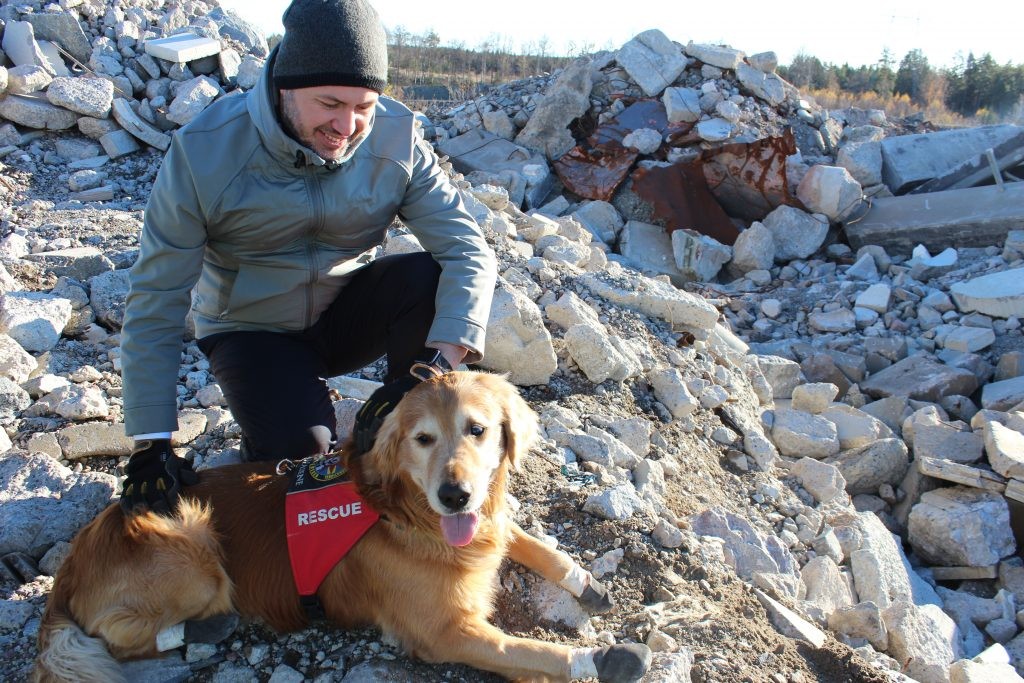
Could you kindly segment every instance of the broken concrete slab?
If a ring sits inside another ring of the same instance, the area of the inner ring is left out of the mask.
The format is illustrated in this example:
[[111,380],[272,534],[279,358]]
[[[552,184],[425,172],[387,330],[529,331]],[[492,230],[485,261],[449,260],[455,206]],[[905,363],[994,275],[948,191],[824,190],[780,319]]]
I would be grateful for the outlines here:
[[32,25],[36,39],[52,41],[60,46],[80,62],[87,64],[91,56],[92,48],[89,38],[85,34],[76,16],[67,10],[63,12],[41,12],[22,15],[24,20]]
[[58,77],[51,82],[46,92],[47,99],[53,104],[90,117],[102,119],[109,116],[114,94],[114,87],[111,81],[101,78],[74,78]]
[[620,253],[636,265],[639,270],[668,275],[672,282],[678,286],[684,285],[688,279],[677,267],[674,259],[671,238],[664,228],[631,219],[624,227],[620,236]]
[[993,148],[1021,132],[1021,128],[1013,125],[999,125],[890,137],[882,141],[883,169],[884,182],[894,194],[901,194],[924,182],[946,174],[963,161],[974,157],[988,148]]
[[832,221],[841,221],[857,211],[862,202],[862,187],[852,176],[846,168],[819,164],[812,167],[804,176],[797,187],[797,196],[810,212],[825,214]]
[[768,73],[747,64],[740,64],[736,69],[737,77],[744,89],[773,106],[777,106],[785,100],[785,87],[781,78],[773,73]]
[[583,202],[571,215],[596,237],[605,243],[610,245],[615,242],[624,224],[623,220],[613,205],[605,201],[596,200]]
[[773,625],[784,635],[791,638],[803,641],[816,648],[821,648],[827,640],[827,635],[815,626],[788,608],[759,590],[755,589],[756,596],[766,610]]
[[589,95],[592,85],[591,68],[588,60],[580,60],[567,67],[551,86],[523,129],[516,138],[516,143],[528,148],[538,150],[550,159],[557,159],[575,146],[575,141],[569,130],[570,124],[585,113],[590,105]]
[[954,621],[936,605],[917,605],[907,599],[901,599],[883,612],[883,618],[889,637],[889,655],[899,663],[902,672],[912,679],[918,681],[951,681],[949,671],[953,662],[961,658],[963,654],[958,630]]
[[727,246],[710,237],[698,233],[692,230],[681,229],[673,231],[670,236],[675,264],[684,277],[700,282],[710,282],[715,278],[723,265],[729,261],[732,256],[732,250]]
[[916,604],[942,606],[942,601],[935,589],[921,578],[911,567],[899,539],[888,530],[876,514],[869,512],[858,512],[855,524],[861,535],[860,549],[850,552],[851,568],[857,593],[861,601],[871,601],[884,610],[897,601],[910,599]]
[[961,312],[971,312],[975,311],[998,318],[1024,317],[1024,269],[1012,269],[986,275],[963,282],[957,282],[951,288],[951,294]]
[[882,183],[882,165],[881,146],[878,141],[870,140],[859,142],[846,142],[838,151],[836,157],[836,165],[846,168],[854,179],[864,187],[871,187]]
[[[896,486],[902,481],[909,467],[909,455],[907,447],[899,438],[882,438],[860,447],[844,450],[838,454],[824,461],[838,468],[845,480],[847,493],[853,495],[877,492],[879,487],[886,484]],[[829,419],[823,415],[822,419]]]
[[37,65],[22,65],[13,67],[7,70],[8,84],[6,92],[12,94],[28,95],[45,90],[52,81],[53,77],[48,71]]
[[108,158],[115,159],[135,152],[139,150],[140,146],[132,135],[125,130],[121,129],[103,135],[99,140]]
[[257,26],[247,21],[232,10],[226,10],[221,7],[216,7],[209,13],[208,17],[217,23],[218,31],[221,36],[229,38],[241,44],[246,52],[261,58],[267,57],[270,51],[262,30]]
[[640,86],[648,96],[657,96],[678,77],[686,67],[687,61],[678,47],[658,29],[652,29],[641,33],[622,47],[616,55],[616,60]]
[[940,566],[991,566],[1013,553],[1017,548],[1009,524],[1009,509],[1005,498],[997,493],[969,487],[955,486],[935,490],[923,494],[920,502],[911,510],[908,525],[909,542],[919,557],[932,564]]
[[145,52],[154,57],[180,64],[205,57],[219,54],[221,48],[220,41],[190,33],[184,33],[164,38],[145,41]]
[[700,103],[700,91],[694,88],[684,87],[670,87],[665,89],[662,99],[667,115],[668,121],[672,123],[684,122],[691,123],[697,122],[702,114]]
[[942,397],[950,395],[960,395],[969,396],[978,388],[978,379],[973,372],[940,363],[925,355],[915,355],[906,358],[872,375],[860,385],[861,391],[875,398],[894,396],[907,396],[913,399],[938,403]]
[[199,76],[180,85],[176,92],[175,98],[169,107],[166,114],[168,119],[180,125],[185,125],[201,113],[222,91],[215,80],[207,76]]
[[73,75],[64,62],[60,48],[53,42],[45,40],[38,40],[37,43],[54,75],[58,77],[69,77]]
[[60,130],[70,128],[77,123],[78,114],[53,105],[42,94],[24,95],[15,95],[11,94],[0,100],[0,117],[17,124],[35,129]]
[[691,330],[706,331],[713,329],[719,317],[719,311],[702,297],[680,290],[668,283],[648,278],[639,274],[627,275],[624,270],[620,281],[610,283],[594,274],[586,274],[581,277],[581,283],[597,296],[605,298],[617,304],[640,311],[646,314],[666,321],[675,326],[682,326]]
[[991,471],[964,464],[941,459],[919,456],[914,459],[919,473],[930,477],[996,493],[1003,493],[1006,489],[1007,484],[1005,478]]
[[866,245],[881,246],[891,253],[908,253],[918,244],[924,244],[931,252],[951,247],[983,247],[1003,242],[1008,232],[1019,227],[1024,221],[1024,183],[1010,183],[1001,188],[997,186],[968,188],[918,195],[876,198],[862,218],[845,226],[846,234],[852,247],[858,249]]
[[962,326],[953,330],[941,339],[941,344],[944,348],[967,353],[973,353],[986,348],[995,342],[996,338],[994,331],[988,328],[982,328]]
[[124,129],[144,142],[162,151],[166,151],[170,144],[171,137],[150,125],[135,114],[127,100],[118,98],[113,101],[112,110],[115,119]]
[[788,205],[783,205],[776,208],[763,219],[763,225],[771,232],[774,243],[774,260],[783,263],[796,259],[804,259],[815,253],[822,245],[827,235],[829,226],[827,220],[815,214],[810,214]]
[[41,50],[35,39],[33,25],[25,21],[8,21],[5,27],[1,45],[3,51],[16,66],[32,65],[39,66],[52,75],[55,73],[48,60]]
[[985,410],[1008,411],[1024,401],[1024,375],[988,384],[983,387],[981,403]]
[[734,70],[743,63],[745,53],[741,50],[709,44],[698,44],[690,41],[685,48],[686,54],[704,63],[723,69]]
[[1009,428],[994,420],[988,420],[984,422],[983,430],[986,454],[993,469],[1003,476],[1020,479],[1024,478],[1024,434],[1014,429]]
[[[474,128],[463,134],[438,143],[437,148],[440,153],[449,156],[454,167],[465,175],[479,170],[494,173],[504,171],[512,171],[526,177],[525,167],[532,165],[538,165],[547,168],[547,161],[544,156],[484,130]],[[527,187],[526,193],[528,206],[539,206],[550,190],[553,180],[549,175],[546,179]]]
[[1001,143],[991,148],[992,159],[990,162],[988,150],[962,162],[943,175],[926,182],[913,189],[909,194],[917,194],[972,187],[994,179],[993,162],[997,170],[1001,173],[1024,162],[1024,128],[1020,132]]

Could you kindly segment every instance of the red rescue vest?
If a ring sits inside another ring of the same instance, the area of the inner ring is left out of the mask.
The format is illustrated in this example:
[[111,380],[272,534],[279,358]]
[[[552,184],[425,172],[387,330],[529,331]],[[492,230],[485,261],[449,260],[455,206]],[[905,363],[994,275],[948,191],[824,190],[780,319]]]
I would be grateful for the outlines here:
[[286,527],[288,548],[294,580],[300,596],[313,596],[329,572],[379,519],[379,514],[360,497],[338,455],[328,455],[303,460],[297,465],[286,499]]

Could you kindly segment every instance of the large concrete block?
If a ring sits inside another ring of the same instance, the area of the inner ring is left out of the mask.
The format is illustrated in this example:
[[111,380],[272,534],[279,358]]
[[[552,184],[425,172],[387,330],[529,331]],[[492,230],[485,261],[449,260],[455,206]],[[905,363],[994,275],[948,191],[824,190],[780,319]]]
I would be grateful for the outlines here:
[[926,181],[946,173],[959,164],[983,152],[986,148],[994,147],[1020,132],[1022,127],[1011,125],[999,125],[893,137],[882,140],[883,181],[895,193],[900,194]]
[[620,49],[616,56],[618,62],[640,86],[648,96],[656,97],[681,74],[688,62],[677,46],[658,29],[650,29],[639,34]]
[[881,246],[891,253],[908,253],[919,243],[933,253],[951,247],[984,247],[1003,242],[1009,232],[1020,227],[1024,221],[1024,183],[1007,183],[1002,189],[996,186],[976,187],[916,195],[876,198],[867,213],[858,221],[844,226],[851,246],[858,249],[866,245]]

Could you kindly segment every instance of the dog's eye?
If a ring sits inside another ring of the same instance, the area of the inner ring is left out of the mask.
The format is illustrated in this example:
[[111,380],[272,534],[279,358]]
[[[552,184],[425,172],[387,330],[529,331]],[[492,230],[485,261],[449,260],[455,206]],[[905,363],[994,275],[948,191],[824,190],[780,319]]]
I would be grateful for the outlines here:
[[430,435],[425,433],[421,433],[416,436],[415,439],[420,445],[427,446],[431,444],[435,441],[434,437]]
[[473,437],[479,437],[483,435],[486,429],[481,425],[477,424],[470,425],[469,432]]

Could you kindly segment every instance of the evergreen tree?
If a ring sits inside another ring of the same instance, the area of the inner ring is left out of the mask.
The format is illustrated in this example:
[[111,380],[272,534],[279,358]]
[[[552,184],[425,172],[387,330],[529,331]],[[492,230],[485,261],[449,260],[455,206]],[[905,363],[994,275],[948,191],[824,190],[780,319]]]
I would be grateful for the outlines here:
[[912,49],[902,60],[895,77],[894,92],[898,94],[906,94],[913,102],[923,105],[928,103],[927,95],[932,85],[932,81],[936,75],[923,53],[920,49]]

